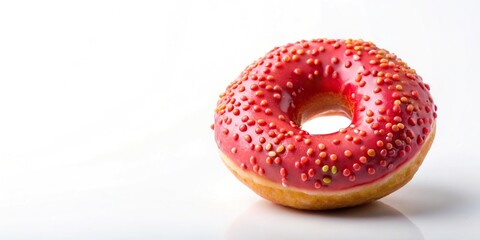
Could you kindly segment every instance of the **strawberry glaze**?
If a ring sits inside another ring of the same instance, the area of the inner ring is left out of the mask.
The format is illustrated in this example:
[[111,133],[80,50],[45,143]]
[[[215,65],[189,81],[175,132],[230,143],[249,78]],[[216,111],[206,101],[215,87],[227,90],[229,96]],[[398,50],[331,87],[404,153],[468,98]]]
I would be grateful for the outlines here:
[[[215,122],[212,126],[217,144],[221,151],[240,167],[246,171],[250,171],[274,182],[306,190],[322,189],[327,191],[347,189],[379,180],[410,160],[419,150],[432,129],[436,116],[436,108],[429,92],[429,85],[423,83],[422,78],[403,61],[387,51],[376,47],[373,43],[360,40],[315,39],[311,41],[302,41],[275,48],[246,68],[236,80],[232,82],[220,96],[215,115]],[[345,111],[352,119],[351,125],[332,134],[310,134],[301,128],[305,107],[323,96],[336,96],[332,99],[343,100],[322,110]],[[340,102],[345,102],[346,106],[340,107]]]

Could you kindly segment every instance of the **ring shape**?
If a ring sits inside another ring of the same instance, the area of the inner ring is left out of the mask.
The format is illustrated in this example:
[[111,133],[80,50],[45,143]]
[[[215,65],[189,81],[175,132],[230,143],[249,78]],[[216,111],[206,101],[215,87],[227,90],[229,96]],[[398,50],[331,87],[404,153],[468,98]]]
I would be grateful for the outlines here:
[[[213,126],[217,145],[226,164],[235,175],[260,195],[272,201],[292,207],[308,209],[325,209],[357,205],[385,196],[408,182],[419,167],[433,140],[437,108],[429,92],[430,88],[415,71],[394,54],[377,47],[371,42],[356,40],[315,39],[311,41],[302,41],[275,48],[249,66],[227,88],[218,101]],[[301,128],[303,123],[317,115],[341,114],[351,118],[351,125],[330,134],[311,134]],[[338,200],[338,195],[343,195],[346,199]],[[361,192],[369,187],[369,193]]]

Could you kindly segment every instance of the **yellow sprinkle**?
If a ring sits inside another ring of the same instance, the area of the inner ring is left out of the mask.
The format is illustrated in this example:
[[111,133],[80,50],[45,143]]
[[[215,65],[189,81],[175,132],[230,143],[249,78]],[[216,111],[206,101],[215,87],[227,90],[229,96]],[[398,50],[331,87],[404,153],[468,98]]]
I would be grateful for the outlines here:
[[328,172],[329,168],[329,166],[328,165],[324,165],[322,168],[323,173],[324,172]]
[[268,154],[269,157],[275,157],[276,156],[276,152],[272,151],[269,151]]
[[327,177],[325,177],[322,179],[324,183],[328,184],[331,183],[331,179]]
[[283,145],[281,145],[277,147],[276,151],[279,153],[283,152],[285,148]]
[[337,173],[337,167],[336,166],[332,166],[331,171],[334,175],[335,174]]
[[268,151],[270,151],[272,148],[273,147],[271,143],[269,143],[267,144],[265,149]]

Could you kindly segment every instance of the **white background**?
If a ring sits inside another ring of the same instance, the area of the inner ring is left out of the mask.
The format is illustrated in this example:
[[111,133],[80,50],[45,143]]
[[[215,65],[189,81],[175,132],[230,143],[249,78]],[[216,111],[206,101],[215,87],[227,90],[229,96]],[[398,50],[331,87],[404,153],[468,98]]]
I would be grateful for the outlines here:
[[[478,113],[479,109],[480,1],[249,1],[4,1],[0,2],[0,239],[290,239],[472,239],[477,235],[480,216],[479,170],[480,166]],[[415,69],[431,85],[433,97],[439,107],[437,137],[431,150],[416,176],[407,186],[378,202],[362,207],[330,212],[301,212],[273,205],[261,199],[235,179],[221,163],[210,127],[218,95],[249,64],[275,46],[298,40],[317,38],[363,38],[395,53]]]

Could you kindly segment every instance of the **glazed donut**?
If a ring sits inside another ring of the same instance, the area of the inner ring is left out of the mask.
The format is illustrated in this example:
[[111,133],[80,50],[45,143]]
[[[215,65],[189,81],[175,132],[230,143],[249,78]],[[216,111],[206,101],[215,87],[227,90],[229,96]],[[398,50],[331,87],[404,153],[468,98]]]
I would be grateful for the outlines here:
[[[429,92],[430,88],[415,71],[394,54],[377,47],[371,42],[360,40],[315,39],[311,41],[302,41],[275,48],[246,68],[236,80],[232,82],[220,96],[215,113],[215,121],[212,127],[221,158],[234,175],[259,195],[275,203],[299,209],[331,209],[358,205],[384,197],[406,184],[415,174],[427,153],[434,139],[437,108]],[[345,115],[351,119],[351,125],[330,134],[310,134],[301,127],[303,123],[314,117],[327,114]]]

